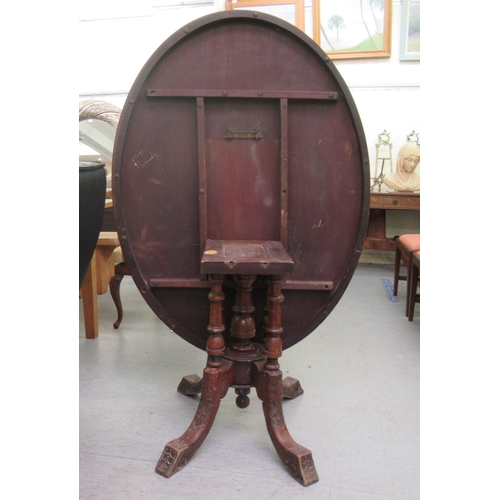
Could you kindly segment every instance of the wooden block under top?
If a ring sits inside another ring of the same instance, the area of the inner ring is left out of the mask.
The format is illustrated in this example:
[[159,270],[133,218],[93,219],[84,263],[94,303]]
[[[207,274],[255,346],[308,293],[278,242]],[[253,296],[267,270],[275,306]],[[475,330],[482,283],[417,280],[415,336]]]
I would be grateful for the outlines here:
[[207,240],[201,262],[201,272],[208,274],[245,274],[268,275],[283,275],[292,271],[294,264],[293,260],[280,242],[276,241],[236,240]]

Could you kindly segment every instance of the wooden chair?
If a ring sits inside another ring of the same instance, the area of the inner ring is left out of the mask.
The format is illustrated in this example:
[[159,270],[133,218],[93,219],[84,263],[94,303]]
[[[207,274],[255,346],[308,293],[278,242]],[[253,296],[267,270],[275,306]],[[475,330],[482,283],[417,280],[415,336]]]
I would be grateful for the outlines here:
[[[405,234],[396,239],[394,279],[394,295],[397,297],[399,281],[407,281],[407,299],[409,294],[409,279],[410,269],[412,262],[412,257],[413,253],[420,250],[420,234]],[[406,275],[401,275],[400,271],[401,261],[407,270]],[[406,308],[406,315],[408,315],[408,311]]]
[[[80,292],[83,302],[86,338],[95,339],[98,335],[98,312],[97,295],[107,292],[111,277],[114,271],[113,251],[120,245],[116,231],[101,231],[98,239],[96,234],[97,245],[94,252],[84,279],[80,276],[81,288]],[[121,108],[111,103],[96,99],[80,100],[79,107],[79,121],[94,120],[99,120],[107,123],[116,129],[121,115]],[[106,175],[103,170],[103,211],[112,206],[111,191],[106,194]],[[99,226],[102,226],[103,214],[101,212]],[[83,195],[80,191],[80,200]],[[83,207],[80,203],[80,212]]]
[[98,311],[97,296],[106,292],[112,276],[114,273],[114,267],[113,252],[120,244],[118,237],[116,232],[100,232],[97,244],[93,257],[82,286],[81,293],[83,303],[86,338],[91,339],[97,338],[98,334]]
[[420,303],[420,294],[416,292],[420,285],[420,251],[418,251],[413,254],[412,259],[412,264],[410,270],[410,292],[408,297],[408,301],[407,308],[408,312],[407,316],[409,321],[413,321],[415,305],[415,303]]
[[123,318],[123,311],[120,294],[120,285],[123,277],[131,274],[126,262],[120,262],[115,264],[113,277],[112,276],[109,284],[111,295],[117,310],[118,316],[117,320],[113,324],[113,326],[116,330],[119,326]]

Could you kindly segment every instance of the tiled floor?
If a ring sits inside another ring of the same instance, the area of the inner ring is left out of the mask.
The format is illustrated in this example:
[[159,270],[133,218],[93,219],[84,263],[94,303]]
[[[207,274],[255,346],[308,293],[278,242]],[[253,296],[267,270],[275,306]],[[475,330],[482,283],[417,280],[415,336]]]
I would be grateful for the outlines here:
[[125,317],[118,331],[112,328],[116,313],[109,292],[99,297],[100,333],[96,340],[85,340],[83,315],[80,310],[80,499],[118,499],[149,500],[173,498],[191,499],[288,500],[299,499],[374,500],[419,498],[419,348],[420,306],[416,305],[415,320],[410,323],[404,315],[406,286],[400,286],[400,303],[390,302],[381,279],[392,278],[392,265],[360,263],[344,296],[331,314],[315,331],[298,344],[284,351],[280,364],[284,375],[299,379],[305,392],[297,399],[284,401],[284,414],[289,431],[295,440],[312,451],[320,481],[306,488],[291,478],[275,452],[266,429],[260,402],[253,391],[250,395],[251,405],[243,410],[235,407],[233,390],[223,399],[212,429],[205,442],[185,468],[168,480],[155,473],[155,466],[165,444],[185,431],[196,411],[198,397],[186,397],[175,391],[183,375],[201,374],[206,361],[206,355],[174,334],[154,315],[140,295],[130,277],[125,277],[121,286]]

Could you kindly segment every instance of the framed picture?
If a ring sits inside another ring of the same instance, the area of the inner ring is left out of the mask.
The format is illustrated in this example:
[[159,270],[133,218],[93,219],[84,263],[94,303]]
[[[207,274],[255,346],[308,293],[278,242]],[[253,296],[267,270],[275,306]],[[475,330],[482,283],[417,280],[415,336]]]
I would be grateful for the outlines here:
[[225,5],[225,10],[234,10],[238,9],[249,10],[255,10],[276,16],[294,25],[303,31],[305,31],[304,17],[305,7],[304,0],[226,0]]
[[400,60],[420,60],[420,0],[402,0],[402,15],[400,53]]
[[332,59],[373,58],[390,57],[391,51],[392,0],[313,0],[314,24],[314,39]]
[[315,40],[332,59],[372,58],[391,57],[392,0],[225,0],[225,10],[245,9],[250,10],[256,10],[274,15],[293,24]]

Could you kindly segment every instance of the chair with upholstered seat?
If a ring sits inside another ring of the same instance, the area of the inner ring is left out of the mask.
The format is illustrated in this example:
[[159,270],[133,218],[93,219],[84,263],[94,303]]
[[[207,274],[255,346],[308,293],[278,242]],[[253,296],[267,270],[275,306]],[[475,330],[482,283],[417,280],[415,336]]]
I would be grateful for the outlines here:
[[[405,234],[396,239],[395,261],[394,278],[394,295],[397,297],[399,281],[407,281],[407,299],[409,295],[409,277],[413,253],[420,250],[420,234]],[[400,274],[401,266],[401,261],[408,271],[405,275]],[[408,313],[408,307],[405,312]]]

